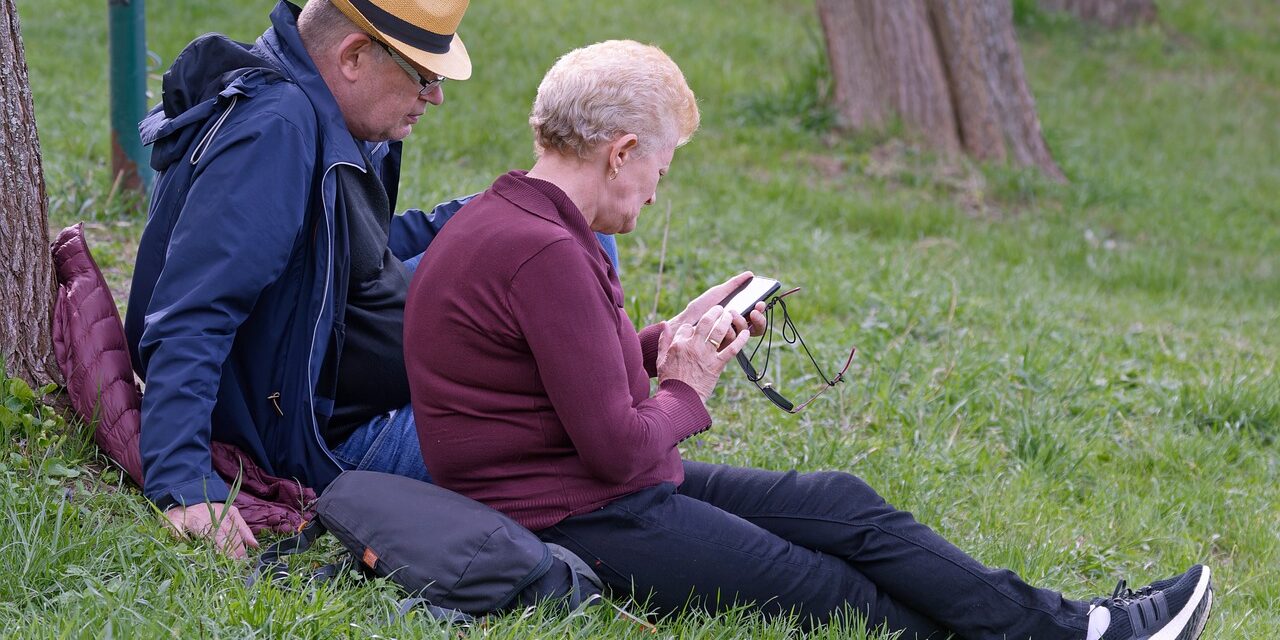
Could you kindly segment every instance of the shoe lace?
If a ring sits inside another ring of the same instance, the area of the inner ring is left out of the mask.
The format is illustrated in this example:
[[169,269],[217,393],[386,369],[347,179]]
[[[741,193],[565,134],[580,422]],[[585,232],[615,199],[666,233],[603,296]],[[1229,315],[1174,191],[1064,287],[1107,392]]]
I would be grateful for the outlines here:
[[1124,605],[1145,598],[1150,597],[1153,593],[1153,588],[1149,585],[1143,587],[1136,591],[1131,590],[1127,586],[1127,580],[1121,579],[1118,583],[1112,595],[1107,601],[1116,605]]

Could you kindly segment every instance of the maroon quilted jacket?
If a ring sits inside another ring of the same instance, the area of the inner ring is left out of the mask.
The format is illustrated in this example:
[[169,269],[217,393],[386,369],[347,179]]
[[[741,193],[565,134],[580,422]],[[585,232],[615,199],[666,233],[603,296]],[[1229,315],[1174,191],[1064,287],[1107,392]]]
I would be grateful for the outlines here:
[[[94,440],[110,459],[120,465],[139,486],[143,478],[139,446],[141,396],[131,366],[123,328],[114,300],[84,238],[82,223],[61,230],[51,247],[59,286],[53,325],[55,354],[66,380],[68,394],[75,411],[90,424],[95,424]],[[305,509],[316,499],[313,491],[293,481],[268,475],[236,447],[215,441],[212,446],[213,467],[232,486],[239,475],[240,489],[233,502],[252,530],[285,532],[294,531],[308,514]]]

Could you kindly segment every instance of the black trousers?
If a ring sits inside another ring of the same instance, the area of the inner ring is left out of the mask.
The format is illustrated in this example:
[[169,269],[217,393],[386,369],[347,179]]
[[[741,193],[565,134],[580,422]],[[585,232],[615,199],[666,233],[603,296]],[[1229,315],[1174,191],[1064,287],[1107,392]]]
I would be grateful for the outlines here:
[[1064,599],[1060,593],[1031,587],[1010,571],[987,568],[914,519],[910,513],[893,508],[860,478],[841,472],[806,473],[782,472],[685,462],[686,479],[679,487],[663,484],[625,496],[596,511],[574,516],[538,533],[544,540],[565,546],[590,563],[614,592],[633,593],[661,613],[675,612],[689,605],[713,612],[738,604],[752,603],[767,614],[798,614],[807,624],[822,623],[848,608],[865,615],[869,626],[905,631],[901,638],[945,638],[950,634],[971,640],[987,639],[1082,640],[1086,629],[1086,603]]

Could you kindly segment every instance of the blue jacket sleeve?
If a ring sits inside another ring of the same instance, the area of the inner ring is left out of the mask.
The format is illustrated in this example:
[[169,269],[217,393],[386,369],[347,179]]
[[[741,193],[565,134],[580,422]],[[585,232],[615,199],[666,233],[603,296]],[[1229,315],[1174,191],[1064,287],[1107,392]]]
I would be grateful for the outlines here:
[[393,216],[389,232],[389,246],[395,256],[404,261],[422,254],[446,222],[477,194],[472,194],[436,205],[429,213],[416,208],[407,210],[402,214]]
[[619,253],[616,240],[614,236],[597,232],[595,235],[613,264],[616,273],[620,273]]
[[211,420],[222,371],[239,328],[265,288],[281,276],[301,234],[308,209],[315,158],[314,131],[303,132],[307,118],[296,124],[277,113],[246,109],[219,130],[195,170],[189,192],[172,232],[164,268],[158,279],[146,315],[139,351],[148,375],[142,410],[140,443],[146,496],[160,507],[228,499],[228,487],[213,470],[210,452]]
[[[406,262],[420,257],[443,226],[454,215],[468,202],[478,194],[473,194],[436,205],[429,214],[419,209],[409,209],[402,214],[393,217],[389,236],[389,245],[394,255]],[[615,238],[611,235],[596,233],[597,237],[617,271],[620,267],[618,250]],[[412,266],[418,265],[416,259]]]

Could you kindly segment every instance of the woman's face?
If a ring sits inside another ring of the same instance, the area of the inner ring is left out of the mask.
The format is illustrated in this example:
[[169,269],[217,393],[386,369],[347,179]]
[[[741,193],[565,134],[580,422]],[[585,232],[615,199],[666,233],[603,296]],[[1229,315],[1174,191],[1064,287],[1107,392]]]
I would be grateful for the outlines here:
[[668,171],[676,148],[675,143],[651,150],[647,155],[637,156],[632,152],[614,159],[619,162],[617,178],[605,182],[604,194],[592,225],[593,231],[610,234],[627,233],[635,229],[642,207],[655,202],[658,182]]

